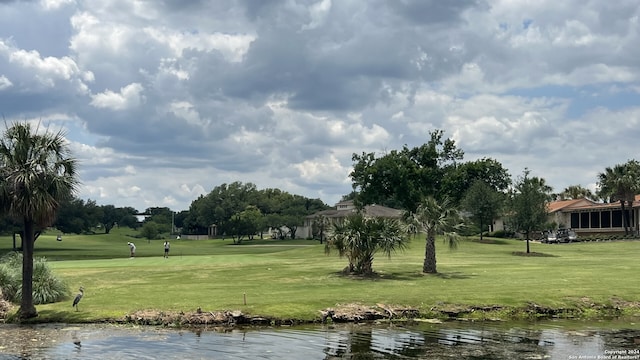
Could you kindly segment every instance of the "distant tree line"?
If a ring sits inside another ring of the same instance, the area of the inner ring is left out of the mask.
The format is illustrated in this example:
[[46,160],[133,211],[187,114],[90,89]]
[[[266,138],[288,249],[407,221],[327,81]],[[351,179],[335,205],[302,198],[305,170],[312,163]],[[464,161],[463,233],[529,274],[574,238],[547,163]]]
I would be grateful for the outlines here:
[[176,217],[176,226],[180,227],[184,233],[199,234],[207,234],[210,226],[215,226],[217,234],[230,237],[237,241],[257,235],[264,236],[264,231],[271,229],[276,232],[276,237],[295,237],[298,226],[302,225],[306,216],[330,208],[319,199],[312,199],[280,190],[271,188],[259,190],[253,183],[234,182],[230,184],[223,184],[216,187],[206,195],[202,195],[192,202],[190,208]]

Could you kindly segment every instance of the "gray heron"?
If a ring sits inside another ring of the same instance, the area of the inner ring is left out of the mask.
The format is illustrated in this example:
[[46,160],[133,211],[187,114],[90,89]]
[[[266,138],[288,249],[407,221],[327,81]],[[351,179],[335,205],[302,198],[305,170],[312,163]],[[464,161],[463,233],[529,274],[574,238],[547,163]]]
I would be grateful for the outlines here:
[[83,287],[79,287],[79,292],[75,297],[73,301],[73,305],[72,306],[76,308],[76,311],[78,311],[78,304],[82,298],[84,293],[84,291]]

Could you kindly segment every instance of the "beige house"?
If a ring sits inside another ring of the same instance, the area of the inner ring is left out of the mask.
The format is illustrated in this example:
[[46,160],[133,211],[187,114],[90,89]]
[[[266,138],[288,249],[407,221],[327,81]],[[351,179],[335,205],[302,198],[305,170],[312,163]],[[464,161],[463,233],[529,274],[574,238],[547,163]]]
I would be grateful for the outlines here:
[[[574,200],[568,200],[551,202],[548,207],[550,221],[554,221],[561,228],[571,228],[579,235],[612,234],[624,234],[624,226],[622,209],[619,202],[609,203],[600,203],[587,199],[576,199]],[[631,207],[624,207],[627,214],[630,228],[633,234],[637,234],[639,228],[638,223],[640,207],[640,195],[636,195],[635,199]]]
[[[600,203],[587,199],[578,199],[554,201],[548,204],[548,222],[556,224],[558,228],[571,228],[580,236],[603,234],[624,234],[624,228],[621,208],[619,202],[609,203]],[[631,208],[625,207],[629,221],[629,225],[633,234],[638,234],[639,227],[640,199],[640,195],[637,195]],[[498,230],[505,229],[505,225],[503,219],[497,219],[493,225],[493,230]]]
[[[298,228],[296,232],[296,237],[301,238],[312,238],[312,229],[314,221],[319,217],[322,216],[328,219],[331,224],[340,222],[350,215],[354,214],[357,210],[352,200],[336,203],[335,209],[324,210],[305,217],[304,226]],[[379,205],[368,205],[364,207],[363,212],[365,216],[370,217],[401,218],[403,211]]]

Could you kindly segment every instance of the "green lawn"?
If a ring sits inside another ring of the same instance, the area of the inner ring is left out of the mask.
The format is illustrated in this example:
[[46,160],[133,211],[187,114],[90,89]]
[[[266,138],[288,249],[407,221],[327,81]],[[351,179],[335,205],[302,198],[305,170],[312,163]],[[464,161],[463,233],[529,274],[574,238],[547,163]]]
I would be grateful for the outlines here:
[[[163,259],[163,240],[148,241],[131,237],[133,230],[116,229],[108,235],[65,236],[61,242],[55,240],[55,234],[42,235],[36,242],[36,256],[45,256],[56,273],[64,279],[74,291],[81,285],[86,290],[78,313],[72,310],[71,301],[37,306],[41,318],[52,320],[79,321],[94,321],[106,318],[118,318],[137,310],[192,311],[199,307],[207,311],[239,309],[246,313],[284,318],[313,319],[319,316],[319,310],[347,303],[406,305],[425,311],[442,304],[523,306],[530,302],[555,308],[570,307],[586,296],[596,303],[607,304],[613,297],[635,302],[640,302],[638,267],[639,241],[586,243],[554,245],[531,243],[531,251],[549,255],[544,257],[513,256],[513,251],[525,251],[525,242],[516,240],[502,240],[489,244],[466,240],[453,252],[438,241],[438,275],[423,275],[421,271],[424,254],[424,238],[415,238],[406,252],[397,254],[390,259],[380,255],[374,260],[374,268],[381,276],[371,279],[361,279],[341,276],[338,272],[346,266],[346,260],[335,255],[325,256],[323,246],[316,241],[302,240],[279,241],[271,240],[255,240],[233,246],[231,240],[172,240],[170,258]],[[0,255],[11,249],[11,238],[0,237]],[[127,241],[135,241],[138,257],[130,260]],[[246,293],[247,305],[242,304]]]

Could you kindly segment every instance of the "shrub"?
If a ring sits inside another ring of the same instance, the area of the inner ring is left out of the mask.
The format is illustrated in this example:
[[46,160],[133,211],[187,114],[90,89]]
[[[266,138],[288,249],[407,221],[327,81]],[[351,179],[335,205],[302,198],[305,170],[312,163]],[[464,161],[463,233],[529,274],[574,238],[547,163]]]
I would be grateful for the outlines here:
[[[70,291],[67,285],[53,273],[47,263],[45,258],[34,258],[33,288],[33,300],[36,305],[40,304],[51,303],[63,300],[69,297]],[[22,286],[22,254],[13,252],[0,259],[0,285],[4,298],[9,301],[16,303],[21,302]]]
[[21,278],[19,270],[21,267],[21,260],[22,258],[19,253],[11,252],[0,259],[0,289],[5,300],[13,301],[20,286]]
[[503,238],[513,238],[515,235],[515,233],[511,231],[502,230],[498,230],[489,234],[490,237]]

